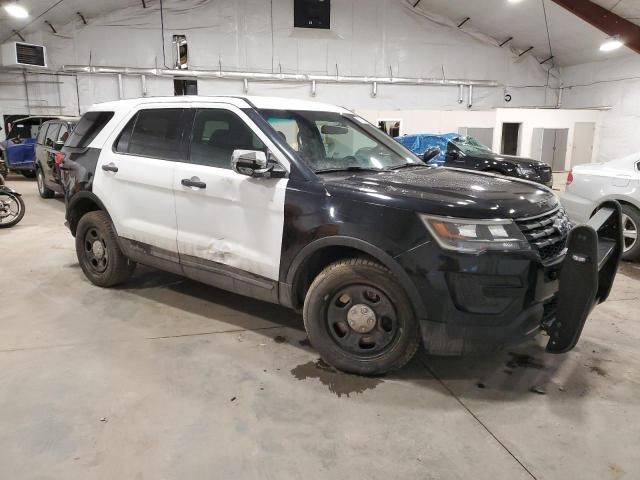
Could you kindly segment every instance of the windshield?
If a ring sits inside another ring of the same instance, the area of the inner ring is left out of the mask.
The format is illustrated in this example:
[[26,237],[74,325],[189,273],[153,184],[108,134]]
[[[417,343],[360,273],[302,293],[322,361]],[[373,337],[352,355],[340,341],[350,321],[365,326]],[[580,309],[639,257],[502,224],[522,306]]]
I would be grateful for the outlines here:
[[392,139],[362,119],[353,115],[331,112],[276,110],[260,110],[261,114],[287,144],[300,155],[303,160],[316,172],[355,169],[373,169],[380,170],[410,165],[426,165],[422,161]]
[[486,146],[482,144],[472,137],[466,136],[462,136],[450,140],[453,144],[459,148],[462,152],[468,154],[487,153],[492,151]]

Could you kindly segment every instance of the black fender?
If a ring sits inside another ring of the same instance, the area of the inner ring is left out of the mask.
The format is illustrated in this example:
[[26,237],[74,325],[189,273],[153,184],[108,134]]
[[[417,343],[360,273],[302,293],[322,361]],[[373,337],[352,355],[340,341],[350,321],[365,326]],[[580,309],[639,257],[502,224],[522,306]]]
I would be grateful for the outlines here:
[[17,196],[21,196],[21,194],[14,189],[6,185],[0,185],[0,192],[3,192],[16,195]]
[[97,209],[104,211],[112,222],[110,214],[101,200],[92,192],[87,190],[88,191],[81,191],[73,195],[68,201],[66,207],[66,214],[65,216],[71,233],[75,236],[77,225],[81,215],[77,215],[77,212],[86,212],[92,210],[87,210],[81,205],[85,202],[90,202],[96,204],[99,208]]
[[344,236],[330,236],[313,241],[301,249],[289,266],[283,287],[288,288],[289,298],[281,298],[281,303],[291,303],[294,284],[306,262],[315,252],[327,247],[347,247],[361,251],[375,259],[391,271],[407,294],[418,319],[427,319],[426,307],[415,286],[402,266],[390,255],[380,248],[368,242],[357,238]]

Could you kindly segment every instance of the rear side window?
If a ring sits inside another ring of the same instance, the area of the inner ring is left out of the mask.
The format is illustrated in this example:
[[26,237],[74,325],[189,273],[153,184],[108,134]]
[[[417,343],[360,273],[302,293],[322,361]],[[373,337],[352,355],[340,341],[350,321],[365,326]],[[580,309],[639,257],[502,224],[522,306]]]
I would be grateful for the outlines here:
[[116,152],[168,160],[182,160],[181,138],[183,127],[186,121],[186,114],[184,109],[150,109],[141,110],[130,120],[121,133],[115,143],[114,148]]
[[37,139],[37,143],[43,145],[45,140],[46,128],[45,129],[43,125],[43,128],[40,129]]
[[265,151],[266,147],[262,142],[242,119],[232,112],[222,109],[202,109],[197,111],[194,122],[190,158],[190,162],[214,167],[230,169],[232,152],[236,149]]
[[47,125],[43,126],[41,130],[46,130],[46,134],[44,144],[48,147],[53,147],[58,135],[60,128],[60,123],[52,123]]
[[66,124],[62,124],[59,132],[57,137],[57,141],[60,142],[65,143],[67,140],[70,134],[70,130],[72,130],[71,126]]
[[66,145],[73,148],[86,148],[100,132],[113,116],[115,112],[99,111],[92,111],[84,114],[69,138]]

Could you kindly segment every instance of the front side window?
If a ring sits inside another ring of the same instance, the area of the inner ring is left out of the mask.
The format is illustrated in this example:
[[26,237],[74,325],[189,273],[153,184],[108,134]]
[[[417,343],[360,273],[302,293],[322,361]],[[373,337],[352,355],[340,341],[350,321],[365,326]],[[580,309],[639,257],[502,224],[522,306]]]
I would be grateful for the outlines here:
[[180,147],[183,122],[184,109],[148,109],[139,111],[129,122],[116,141],[114,148],[116,152],[168,160],[181,160],[182,156]]
[[43,126],[43,130],[46,129],[47,131],[45,138],[44,145],[48,147],[53,147],[57,138],[60,127],[60,123],[51,123],[51,124]]
[[214,167],[230,169],[232,152],[237,149],[246,150],[257,150],[266,151],[266,147],[243,120],[231,111],[220,109],[201,109],[196,112],[192,136],[190,154],[190,162]]
[[355,116],[331,112],[276,110],[261,110],[261,114],[278,134],[316,172],[351,169],[370,169],[381,170],[398,167],[409,164],[423,164],[420,160],[399,144],[371,125]]

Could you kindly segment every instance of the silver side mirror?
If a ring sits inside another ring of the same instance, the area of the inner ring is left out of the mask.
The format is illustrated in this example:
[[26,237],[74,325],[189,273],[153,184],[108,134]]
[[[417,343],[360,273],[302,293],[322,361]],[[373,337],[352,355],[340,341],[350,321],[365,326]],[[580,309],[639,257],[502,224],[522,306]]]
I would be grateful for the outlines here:
[[269,171],[266,154],[262,151],[248,150],[240,150],[238,149],[233,151],[231,161],[231,167],[237,173],[249,176],[263,176]]
[[231,167],[237,173],[253,177],[264,177],[281,178],[287,174],[272,158],[271,153],[269,156],[262,151],[254,150],[242,150],[238,149],[233,151],[231,161]]

